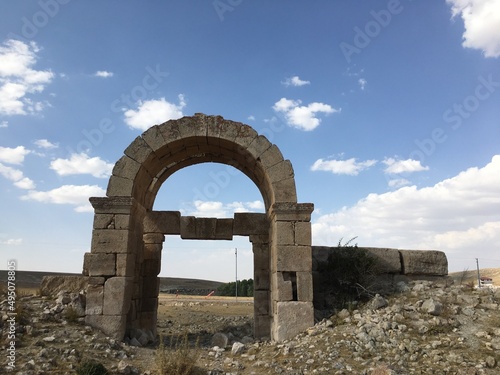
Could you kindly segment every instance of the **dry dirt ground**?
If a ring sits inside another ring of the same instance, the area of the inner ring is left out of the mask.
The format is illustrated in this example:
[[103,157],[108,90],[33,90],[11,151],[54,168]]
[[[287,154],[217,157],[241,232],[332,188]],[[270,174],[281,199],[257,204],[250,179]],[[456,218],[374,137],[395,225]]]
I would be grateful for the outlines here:
[[[412,374],[500,374],[500,290],[475,290],[466,285],[477,278],[476,272],[450,274],[454,282],[413,282],[405,286],[399,294],[380,300],[375,299],[376,305],[349,311],[342,311],[293,339],[281,344],[251,341],[253,317],[253,300],[249,298],[188,296],[161,293],[158,312],[158,329],[167,349],[180,337],[187,337],[192,351],[198,353],[197,364],[204,374],[212,375],[309,374],[363,374],[367,375]],[[58,313],[55,298],[27,295],[37,290],[19,290],[18,303],[23,306],[26,319],[18,334],[16,370],[9,373],[20,375],[58,374],[75,374],[79,362],[92,357],[106,366],[110,374],[156,374],[157,345],[134,347],[111,339],[79,322],[69,322],[64,316],[64,311]],[[229,340],[225,349],[215,349],[212,340],[215,333],[224,333]],[[500,270],[481,270],[481,275],[493,277],[496,285],[500,285]],[[244,351],[237,354],[230,353],[234,341],[245,343]],[[7,373],[3,357],[0,364],[0,374]],[[0,352],[5,353],[5,341],[2,335]],[[4,320],[2,329],[4,334],[8,326]],[[6,311],[2,300],[2,315]]]

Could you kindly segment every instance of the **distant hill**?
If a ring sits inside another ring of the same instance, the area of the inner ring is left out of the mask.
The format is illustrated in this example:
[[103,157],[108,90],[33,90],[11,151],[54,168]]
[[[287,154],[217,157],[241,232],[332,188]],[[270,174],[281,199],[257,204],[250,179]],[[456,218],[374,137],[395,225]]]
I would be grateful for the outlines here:
[[[170,293],[174,293],[178,291],[183,294],[208,294],[210,291],[215,290],[224,283],[215,281],[181,278],[160,277],[160,291]],[[26,288],[35,289],[39,287],[44,276],[81,276],[81,274],[69,273],[44,272],[36,271],[16,271],[16,286],[20,288]],[[4,270],[0,270],[0,282],[5,286],[7,279],[8,271]]]
[[[477,285],[477,270],[467,270],[465,271],[450,273],[449,276],[453,278],[458,283],[462,282],[464,283],[469,282],[473,282]],[[492,277],[494,286],[500,286],[500,268],[487,268],[483,269],[480,269],[480,277]]]

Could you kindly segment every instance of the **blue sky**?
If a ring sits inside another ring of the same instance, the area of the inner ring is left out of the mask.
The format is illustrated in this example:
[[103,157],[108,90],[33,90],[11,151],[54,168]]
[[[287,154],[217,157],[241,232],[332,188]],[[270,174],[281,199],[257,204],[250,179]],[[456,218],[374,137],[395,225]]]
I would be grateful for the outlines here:
[[[17,259],[19,269],[53,271],[81,272],[84,253],[90,250],[93,213],[87,197],[104,195],[112,167],[135,137],[154,124],[200,112],[246,123],[277,145],[294,166],[299,202],[313,202],[313,245],[333,245],[356,236],[358,245],[410,249],[437,249],[447,252],[451,272],[475,267],[477,257],[482,267],[500,267],[500,0],[380,1],[264,1],[232,0],[200,1],[112,1],[42,0],[0,2],[0,262],[6,267],[8,259]],[[155,210],[179,210],[185,215],[231,218],[236,211],[263,212],[262,198],[250,179],[225,164],[204,164],[180,170],[164,183],[155,201]],[[162,259],[162,276],[193,277],[225,281],[234,279],[235,265],[234,249],[238,247],[238,278],[252,278],[252,252],[247,237],[228,241],[186,241],[167,236]]]

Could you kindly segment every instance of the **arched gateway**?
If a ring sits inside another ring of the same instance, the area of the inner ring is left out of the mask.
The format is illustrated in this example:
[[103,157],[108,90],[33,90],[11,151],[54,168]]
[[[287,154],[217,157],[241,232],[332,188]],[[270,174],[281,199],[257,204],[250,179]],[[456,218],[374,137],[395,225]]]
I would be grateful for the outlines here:
[[[115,166],[107,188],[107,197],[90,199],[95,211],[92,238],[91,252],[85,254],[84,271],[90,278],[87,296],[86,323],[91,325],[118,339],[122,339],[134,329],[142,329],[156,334],[156,327],[162,243],[166,234],[177,234],[186,239],[232,239],[233,235],[247,235],[254,246],[254,333],[256,338],[270,337],[274,342],[288,339],[314,324],[310,217],[313,210],[313,203],[297,204],[294,174],[290,161],[284,159],[278,147],[247,125],[204,114],[196,114],[151,127],[131,143]],[[230,165],[240,170],[254,182],[261,192],[265,203],[266,213],[236,213],[233,219],[183,217],[176,211],[153,211],[152,207],[157,193],[163,182],[175,172],[185,167],[204,162],[216,162]]]

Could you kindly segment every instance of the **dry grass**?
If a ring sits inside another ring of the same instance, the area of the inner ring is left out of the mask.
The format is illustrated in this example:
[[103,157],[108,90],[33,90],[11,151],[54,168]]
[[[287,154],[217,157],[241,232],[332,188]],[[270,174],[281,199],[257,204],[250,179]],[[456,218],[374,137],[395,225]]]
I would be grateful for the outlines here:
[[171,337],[170,340],[170,347],[166,349],[164,342],[164,338],[160,336],[160,344],[156,352],[155,358],[156,370],[158,375],[194,375],[203,374],[202,370],[195,366],[200,356],[200,350],[197,344],[194,349],[190,347],[187,333],[181,337],[179,335],[177,338]]

